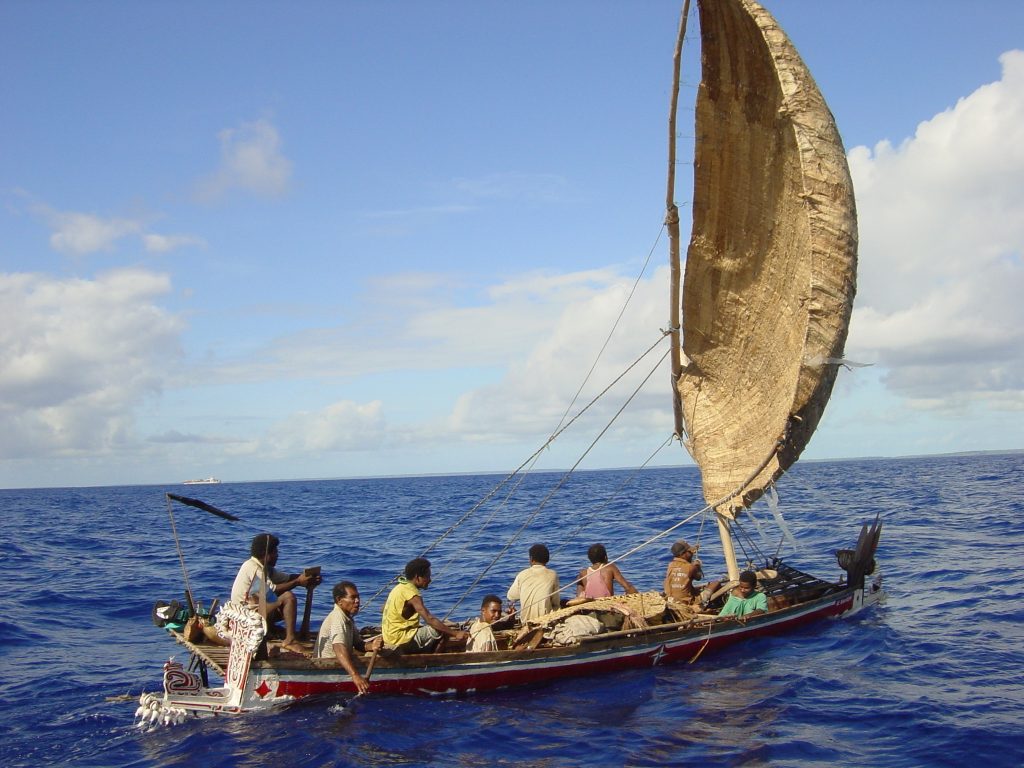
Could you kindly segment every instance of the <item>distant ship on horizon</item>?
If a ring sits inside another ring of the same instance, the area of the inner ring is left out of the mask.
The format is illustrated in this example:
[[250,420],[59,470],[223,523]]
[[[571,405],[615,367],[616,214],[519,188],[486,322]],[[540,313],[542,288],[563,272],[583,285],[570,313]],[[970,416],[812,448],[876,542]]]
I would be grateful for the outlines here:
[[181,484],[188,485],[213,484],[218,484],[222,481],[214,477],[207,477],[207,478],[187,480]]

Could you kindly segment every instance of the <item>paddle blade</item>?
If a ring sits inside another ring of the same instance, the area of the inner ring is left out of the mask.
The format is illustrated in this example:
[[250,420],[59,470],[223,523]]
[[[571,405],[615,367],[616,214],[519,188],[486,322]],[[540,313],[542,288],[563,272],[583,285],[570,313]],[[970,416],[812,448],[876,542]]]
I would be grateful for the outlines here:
[[227,520],[232,521],[237,521],[241,519],[216,507],[200,500],[182,496],[167,492],[166,496],[170,499],[178,502],[210,513]]

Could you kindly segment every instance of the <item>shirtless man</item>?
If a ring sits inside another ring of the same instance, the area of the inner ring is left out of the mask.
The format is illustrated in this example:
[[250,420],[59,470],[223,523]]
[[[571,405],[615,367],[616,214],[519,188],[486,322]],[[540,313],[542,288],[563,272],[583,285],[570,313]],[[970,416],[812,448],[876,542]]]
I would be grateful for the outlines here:
[[608,558],[606,550],[603,544],[594,544],[588,550],[588,557],[592,565],[588,568],[583,569],[579,572],[577,590],[577,598],[582,596],[593,598],[611,596],[614,592],[614,586],[616,582],[628,593],[637,593],[637,589],[623,576],[616,564],[608,564]]
[[458,642],[469,640],[469,632],[450,628],[428,610],[422,601],[421,590],[426,590],[431,582],[431,566],[429,561],[423,558],[416,558],[405,565],[404,576],[399,578],[398,583],[391,591],[383,608],[382,631],[385,645],[389,648],[396,648],[405,653],[428,653],[439,649],[443,637]]
[[[283,650],[304,653],[302,647],[297,643],[295,632],[297,609],[297,600],[293,590],[299,586],[317,586],[321,581],[321,576],[301,574],[292,576],[277,570],[279,538],[269,533],[260,533],[253,538],[250,549],[251,557],[241,565],[234,581],[231,592],[231,602],[247,604],[263,614],[269,625],[283,618],[286,634],[281,646]],[[266,599],[261,609],[260,593],[265,591]]]

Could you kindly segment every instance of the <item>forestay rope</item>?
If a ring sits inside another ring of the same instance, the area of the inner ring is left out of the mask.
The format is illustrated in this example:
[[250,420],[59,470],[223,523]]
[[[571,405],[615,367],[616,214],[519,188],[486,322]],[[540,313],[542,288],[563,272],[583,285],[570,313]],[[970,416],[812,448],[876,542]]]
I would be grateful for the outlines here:
[[[432,551],[503,487],[521,472],[553,443],[560,435],[566,431],[645,358],[662,343],[667,334],[663,331],[661,336],[566,423],[552,434],[536,451],[500,482],[485,496],[466,512],[419,555],[421,558]],[[396,577],[376,591],[364,607],[368,606],[396,581]],[[656,366],[644,379],[644,384],[658,367]],[[611,426],[610,422],[601,435]],[[583,457],[574,466],[578,466]],[[635,391],[630,400],[636,395]],[[536,511],[531,518],[536,516]],[[664,355],[659,362],[664,359]]]
[[[547,503],[569,478],[597,443],[614,423],[658,369],[669,354],[669,350],[666,350],[649,372],[577,460],[545,497],[482,572],[478,576],[451,608],[445,618],[449,616],[465,599],[468,595],[503,556],[541,511]],[[657,343],[646,350],[640,358],[628,367],[627,371],[633,367],[660,343],[660,338]],[[605,391],[611,388],[611,384]]]
[[[518,473],[519,479],[506,495],[504,500],[495,508],[476,532],[435,571],[441,574],[447,566],[458,558],[476,539],[480,537],[500,511],[504,509],[519,489],[547,446],[561,433],[565,421],[596,369],[625,314],[641,280],[646,272],[652,258],[658,247],[667,226],[663,223],[624,301],[620,310],[601,347],[595,356],[591,366],[562,415],[545,446],[536,452],[502,483],[498,488]],[[493,491],[462,518],[427,550],[428,552],[455,528],[460,525],[474,512],[493,495]],[[596,401],[621,378],[621,376],[594,399],[591,404]]]
[[[777,446],[747,478],[732,491],[714,502],[708,504],[698,511],[658,533],[631,549],[608,561],[608,565],[615,564],[622,561],[652,544],[661,540],[684,525],[692,521],[698,517],[703,516],[740,495],[756,478],[764,468],[771,461],[778,449]],[[560,591],[580,583],[583,578],[578,578],[569,583],[560,586]],[[540,600],[546,599],[549,595]]]

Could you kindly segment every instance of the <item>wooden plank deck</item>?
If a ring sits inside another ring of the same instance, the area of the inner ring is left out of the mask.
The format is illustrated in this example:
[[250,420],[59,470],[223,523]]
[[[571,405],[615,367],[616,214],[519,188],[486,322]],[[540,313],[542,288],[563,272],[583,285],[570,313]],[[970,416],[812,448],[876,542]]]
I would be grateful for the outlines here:
[[[178,644],[183,646],[204,661],[207,665],[221,676],[225,676],[230,648],[209,643],[193,643],[188,641],[181,632],[174,630],[168,630]],[[307,656],[312,659],[314,644],[312,640],[297,641],[305,650]],[[281,644],[280,640],[272,639],[268,641],[268,651],[271,657],[276,656],[277,650]],[[331,660],[329,665],[336,666],[337,661]],[[294,660],[302,662],[301,657],[296,656]]]

